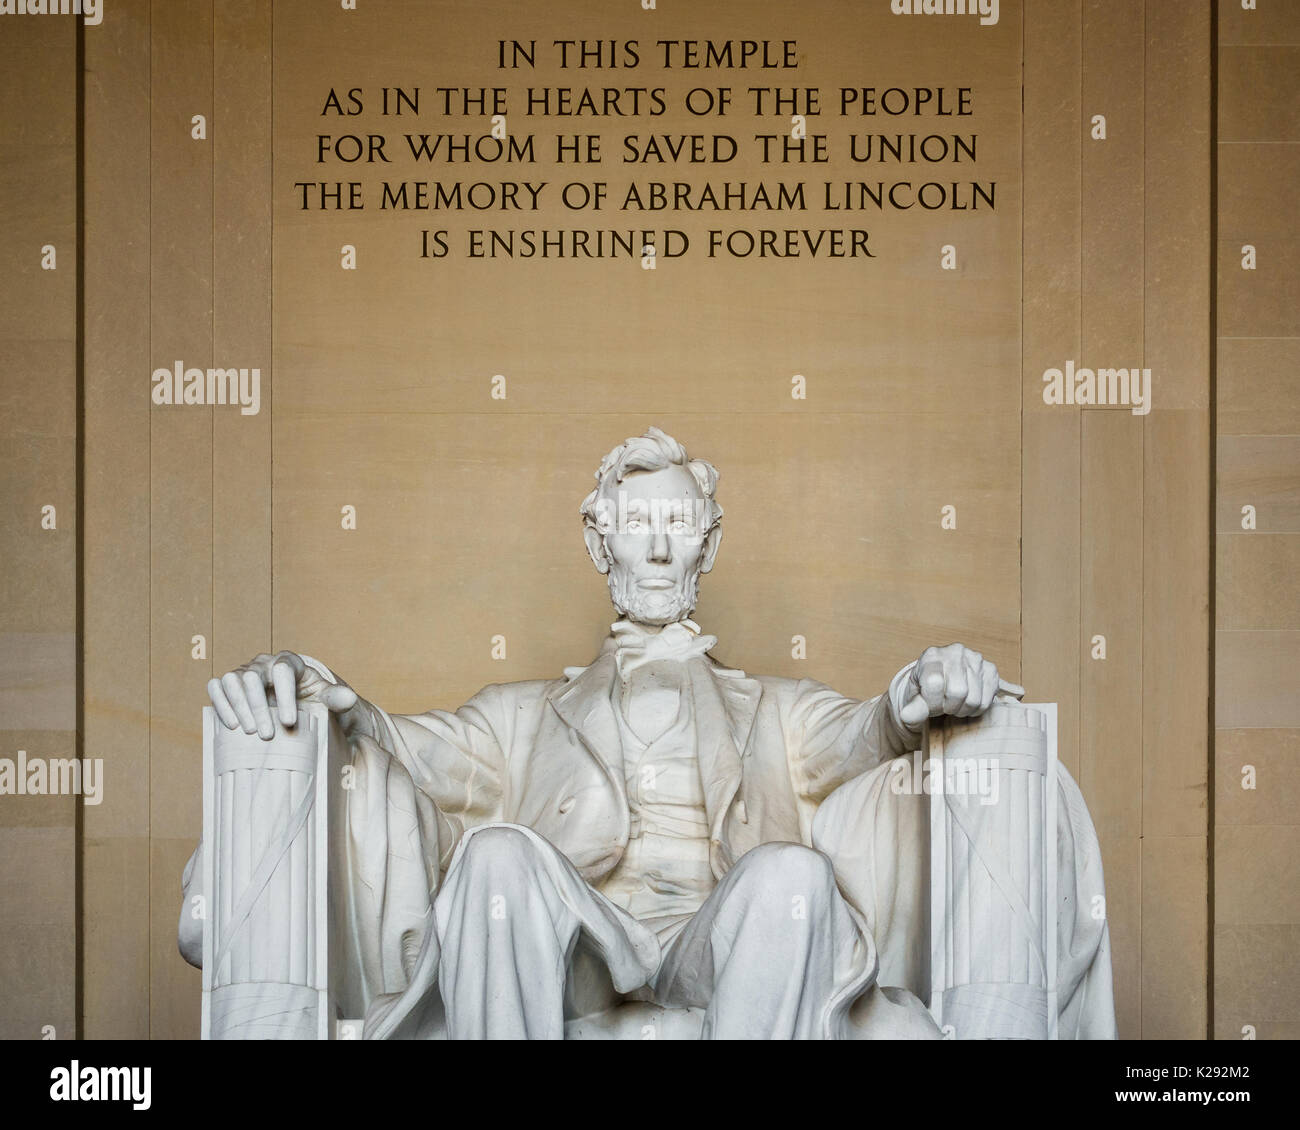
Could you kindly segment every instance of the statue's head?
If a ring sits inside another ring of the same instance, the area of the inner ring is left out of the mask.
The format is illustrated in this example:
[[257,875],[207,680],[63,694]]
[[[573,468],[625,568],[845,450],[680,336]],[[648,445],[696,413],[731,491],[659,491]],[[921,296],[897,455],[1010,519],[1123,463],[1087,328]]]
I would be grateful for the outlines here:
[[581,508],[587,549],[598,571],[607,575],[611,599],[620,615],[645,625],[664,625],[687,618],[696,607],[699,577],[712,569],[720,543],[722,509],[714,498],[719,472],[704,460],[690,460],[682,444],[653,426],[644,435],[626,440],[606,455],[596,473],[597,486],[584,501]]

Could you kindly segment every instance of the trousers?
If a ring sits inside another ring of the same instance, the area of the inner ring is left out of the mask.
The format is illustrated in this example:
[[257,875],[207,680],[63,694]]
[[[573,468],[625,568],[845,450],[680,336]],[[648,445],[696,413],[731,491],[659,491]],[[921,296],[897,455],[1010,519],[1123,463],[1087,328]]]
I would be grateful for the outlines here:
[[[851,1003],[873,983],[878,968],[875,950],[864,922],[839,893],[830,860],[820,852],[796,843],[768,843],[747,851],[723,877],[696,914],[663,946],[651,930],[589,886],[569,861],[536,832],[517,824],[490,824],[471,828],[457,848],[433,907],[440,950],[438,984],[450,1039],[562,1039],[566,1017],[630,998],[704,1010],[703,1039],[838,1039]],[[592,977],[577,978],[581,967],[596,967],[605,979],[605,993],[592,992]]]

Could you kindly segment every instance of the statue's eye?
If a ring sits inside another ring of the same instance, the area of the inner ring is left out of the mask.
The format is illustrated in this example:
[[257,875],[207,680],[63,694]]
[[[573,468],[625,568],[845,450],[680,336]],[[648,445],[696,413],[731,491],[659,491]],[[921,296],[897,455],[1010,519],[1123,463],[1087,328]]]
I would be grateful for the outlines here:
[[639,533],[643,531],[644,525],[643,521],[638,518],[628,518],[626,528],[628,533]]

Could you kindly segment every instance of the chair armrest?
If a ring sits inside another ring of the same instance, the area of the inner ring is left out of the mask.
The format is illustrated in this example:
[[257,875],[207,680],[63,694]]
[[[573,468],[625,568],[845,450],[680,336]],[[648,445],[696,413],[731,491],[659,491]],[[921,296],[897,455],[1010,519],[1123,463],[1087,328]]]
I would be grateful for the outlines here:
[[1055,1039],[1057,1034],[1057,741],[1055,704],[1028,704],[999,700],[982,716],[968,719],[942,718],[927,727],[925,739],[930,798],[931,1013],[945,1033],[955,1039]]
[[341,866],[342,837],[328,834],[342,808],[343,768],[348,762],[347,744],[335,719],[319,704],[299,704],[297,726],[285,730],[273,715],[276,734],[270,741],[223,726],[212,707],[203,710],[203,844],[202,1039],[332,1039],[336,1015],[330,988],[341,936],[337,913],[330,896],[330,874]]

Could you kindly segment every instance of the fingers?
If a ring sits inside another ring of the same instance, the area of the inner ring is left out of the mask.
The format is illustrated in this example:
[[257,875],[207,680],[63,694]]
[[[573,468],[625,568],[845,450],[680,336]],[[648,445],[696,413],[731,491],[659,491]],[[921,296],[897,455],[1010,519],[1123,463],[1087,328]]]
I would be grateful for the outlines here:
[[290,727],[296,725],[298,688],[300,678],[305,668],[301,658],[292,652],[281,652],[276,658],[271,668],[272,682],[275,694],[279,719],[283,726]]
[[996,665],[986,659],[982,666],[981,676],[982,690],[981,696],[982,700],[981,712],[991,706],[998,691],[1000,683]]
[[953,652],[948,648],[949,652],[944,665],[945,675],[943,698],[943,714],[955,716],[966,716],[966,702],[969,691],[969,671],[964,651]]
[[349,687],[340,685],[335,685],[324,688],[319,695],[320,700],[331,712],[342,713],[354,706],[358,699],[356,692]]
[[247,701],[243,684],[237,672],[227,672],[220,681],[224,696],[236,715],[239,725],[247,734],[256,733],[257,727]]
[[214,677],[209,680],[207,686],[208,694],[221,721],[226,727],[232,730],[240,728],[240,719],[227,698],[223,688],[222,681]]
[[241,678],[248,704],[259,736],[266,740],[272,739],[275,733],[265,689],[265,675],[261,669],[244,669]]
[[925,721],[930,715],[930,708],[921,696],[917,695],[904,705],[900,712],[900,720],[907,726],[915,728]]
[[1024,688],[1000,679],[996,665],[977,652],[960,644],[953,644],[940,648],[926,648],[914,668],[908,686],[909,697],[900,711],[900,721],[914,728],[927,718],[942,715],[957,717],[977,716],[987,711],[1000,691],[1019,697],[1024,695]]
[[967,687],[967,693],[962,704],[962,712],[966,717],[981,714],[988,704],[984,698],[985,687],[984,670],[986,662],[978,652],[968,651],[965,654],[965,667]]
[[[357,703],[359,697],[348,686],[329,684],[311,670],[296,652],[283,651],[274,656],[262,654],[240,668],[208,683],[208,693],[222,723],[231,729],[241,728],[248,734],[257,733],[264,741],[275,738],[277,717],[281,727],[294,727],[297,722],[299,698],[322,702],[330,711],[345,712]],[[267,693],[268,686],[275,694],[275,712],[273,716]]]
[[945,666],[942,658],[935,654],[924,654],[916,669],[916,675],[920,697],[926,704],[930,714],[941,712],[943,708],[946,683]]
[[937,649],[929,648],[924,652],[914,668],[909,680],[910,699],[905,703],[900,713],[900,719],[905,725],[916,727],[926,719],[943,712],[946,681],[944,662]]
[[307,669],[305,662],[297,653],[285,650],[277,654],[274,659],[274,663],[286,663],[291,667],[296,678],[300,680]]

